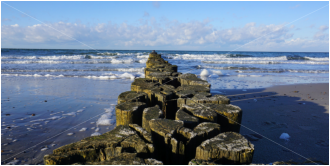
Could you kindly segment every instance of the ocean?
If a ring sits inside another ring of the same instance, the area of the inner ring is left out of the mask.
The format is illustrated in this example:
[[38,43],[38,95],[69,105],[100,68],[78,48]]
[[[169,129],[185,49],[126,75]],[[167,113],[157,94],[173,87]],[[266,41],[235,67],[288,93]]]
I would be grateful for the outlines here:
[[[209,81],[212,85],[212,89],[240,89],[263,88],[275,85],[280,85],[302,83],[322,83],[329,82],[329,52],[237,52],[215,51],[169,51],[155,50],[166,60],[173,64],[178,66],[178,71],[182,73],[193,73],[199,75],[204,68],[208,71],[208,75],[202,78]],[[137,77],[144,77],[143,70],[149,54],[152,50],[80,50],[58,49],[1,49],[1,71],[2,77],[80,77],[88,79],[104,79],[108,80],[123,79],[133,79]]]
[[[43,164],[43,156],[51,153],[54,149],[90,136],[102,134],[113,129],[116,123],[116,118],[114,108],[117,103],[117,98],[120,93],[130,90],[130,86],[135,78],[144,77],[144,70],[148,56],[151,50],[81,50],[55,49],[1,49],[1,164]],[[211,84],[211,94],[226,94],[226,90],[236,90],[246,93],[253,89],[261,89],[277,85],[282,85],[306,83],[329,83],[329,53],[304,52],[234,52],[212,51],[169,51],[155,50],[166,60],[170,63],[178,66],[178,72],[185,73],[194,73]],[[269,163],[283,158],[271,159],[262,154],[254,156],[253,163]]]

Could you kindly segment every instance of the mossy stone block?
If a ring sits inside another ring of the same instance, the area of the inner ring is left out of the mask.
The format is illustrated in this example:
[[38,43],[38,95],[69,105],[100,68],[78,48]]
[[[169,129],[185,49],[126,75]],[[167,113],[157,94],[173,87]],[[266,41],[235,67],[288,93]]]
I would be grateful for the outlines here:
[[125,125],[134,124],[142,125],[142,116],[144,108],[148,107],[147,106],[145,103],[141,102],[127,102],[118,105],[115,107],[116,115],[116,122],[117,126],[121,125]]
[[217,163],[222,164],[244,164],[246,165],[251,163],[252,161],[254,150],[254,145],[248,141],[248,140],[238,133],[232,132],[225,132],[205,141],[199,146],[196,149],[196,159],[207,160],[211,159]]
[[148,101],[148,97],[146,93],[142,92],[131,91],[127,91],[122,93],[118,96],[118,104],[120,104],[126,102],[146,102]]
[[182,108],[187,112],[200,119],[198,120],[201,122],[217,122],[217,113],[216,113],[212,110],[202,106],[202,105],[198,103],[193,103],[195,104],[187,104],[182,106],[181,108]]
[[158,105],[155,105],[157,106],[146,108],[144,109],[142,117],[142,126],[146,131],[151,132],[151,130],[149,126],[149,121],[153,119],[163,118],[164,116],[162,110],[160,110]]
[[234,105],[228,104],[202,104],[206,107],[210,109],[215,111],[218,115],[218,119],[217,123],[221,125],[221,131],[224,132],[231,131],[239,133],[242,119],[242,113],[243,113],[240,107]]
[[183,110],[185,109],[180,108],[182,109],[179,109],[176,113],[176,115],[175,120],[179,120],[184,122],[184,127],[192,129],[198,125],[199,123],[199,119],[191,115],[190,115]]

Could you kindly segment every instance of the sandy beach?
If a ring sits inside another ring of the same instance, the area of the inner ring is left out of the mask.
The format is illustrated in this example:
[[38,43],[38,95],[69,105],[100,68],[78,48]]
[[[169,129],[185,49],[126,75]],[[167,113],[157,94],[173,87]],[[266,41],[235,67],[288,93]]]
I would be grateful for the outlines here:
[[[96,132],[103,133],[112,130],[114,125],[106,126],[96,125],[98,118],[116,104],[117,96],[121,93],[130,89],[131,80],[127,79],[107,81],[81,78],[59,78],[55,79],[35,78],[14,77],[2,82],[2,109],[1,116],[2,130],[1,134],[2,164],[10,162],[17,164],[43,164],[42,158],[46,154],[51,153],[54,149],[63,145],[78,141]],[[307,84],[276,86],[263,89],[232,90],[212,89],[212,94],[225,94],[230,98],[232,104],[240,106],[243,111],[241,133],[255,145],[253,163],[269,163],[277,161],[287,161],[304,162],[307,158],[320,161],[327,162],[329,154],[329,84]],[[287,133],[291,137],[287,141],[279,138],[282,133]],[[115,119],[115,115],[110,118]]]
[[[263,163],[265,164],[277,161],[287,161],[291,160],[295,162],[303,162],[309,159],[320,161],[328,163],[329,155],[329,84],[325,83],[319,84],[303,84],[291,85],[275,86],[263,89],[233,90],[213,90],[214,93],[219,92],[226,95],[231,98],[231,103],[240,106],[243,111],[241,134],[247,137],[255,146],[255,150],[253,163]],[[279,138],[282,133],[287,133],[290,137],[287,141]]]

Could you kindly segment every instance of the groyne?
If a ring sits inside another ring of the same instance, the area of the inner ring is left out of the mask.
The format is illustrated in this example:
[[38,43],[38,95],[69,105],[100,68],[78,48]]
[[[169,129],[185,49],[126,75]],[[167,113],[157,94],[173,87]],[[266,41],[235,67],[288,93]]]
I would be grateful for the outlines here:
[[255,146],[251,143],[239,133],[242,116],[242,110],[237,106],[230,104],[230,100],[225,95],[216,95],[212,96],[210,92],[210,84],[193,74],[184,74],[177,72],[178,67],[167,62],[160,55],[153,51],[149,56],[145,70],[145,78],[137,78],[131,85],[131,91],[124,92],[118,96],[118,103],[115,108],[116,114],[116,126],[113,130],[98,136],[89,137],[77,142],[60,147],[54,150],[52,154],[44,155],[44,164],[66,164],[113,165],[126,164],[130,165],[141,164],[153,165],[164,164],[178,165],[185,164],[189,164],[193,165],[198,164],[251,164]]

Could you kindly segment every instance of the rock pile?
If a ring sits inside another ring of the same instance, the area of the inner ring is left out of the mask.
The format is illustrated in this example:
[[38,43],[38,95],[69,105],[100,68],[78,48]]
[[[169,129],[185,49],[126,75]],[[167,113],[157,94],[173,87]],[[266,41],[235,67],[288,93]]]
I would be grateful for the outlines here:
[[246,138],[239,134],[242,115],[242,110],[237,106],[231,105],[229,99],[223,95],[216,95],[212,96],[210,92],[210,84],[193,74],[184,74],[177,72],[177,66],[169,63],[162,58],[161,55],[153,51],[149,56],[145,70],[145,78],[137,78],[131,85],[131,91],[124,92],[118,96],[118,104],[115,108],[116,112],[116,125],[115,129],[99,136],[88,137],[78,142],[63,146],[53,151],[53,154],[44,156],[44,164],[87,164],[91,165],[98,164],[116,165],[121,164],[149,164],[153,165],[164,164],[251,164],[254,151],[254,145],[249,142]]

